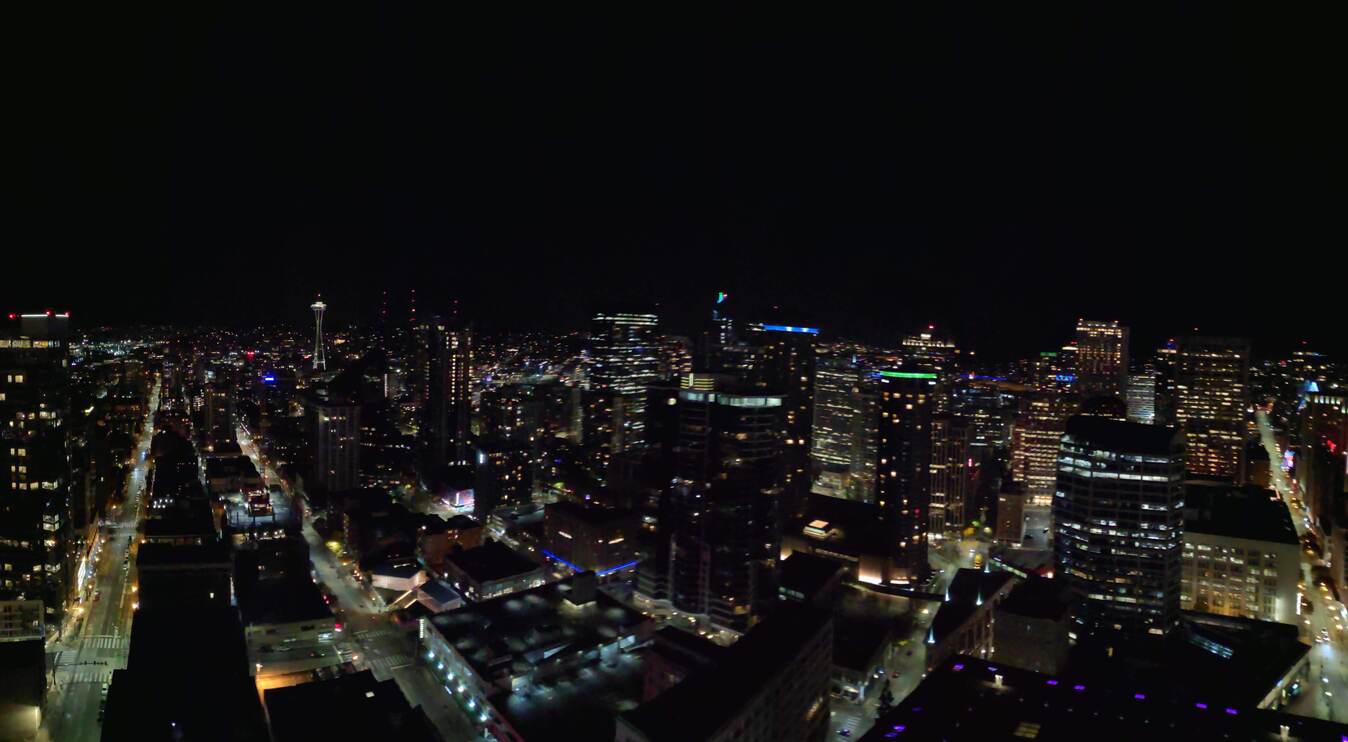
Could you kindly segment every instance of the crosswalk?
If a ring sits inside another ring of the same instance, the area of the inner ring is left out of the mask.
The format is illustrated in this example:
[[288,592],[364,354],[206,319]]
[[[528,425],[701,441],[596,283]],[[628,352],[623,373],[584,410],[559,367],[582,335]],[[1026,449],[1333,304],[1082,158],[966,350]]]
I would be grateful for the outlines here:
[[371,657],[367,655],[364,659],[367,667],[376,673],[377,676],[381,675],[390,674],[394,671],[412,665],[412,660],[410,656],[403,654],[398,655],[380,656]]
[[87,648],[124,650],[129,648],[129,637],[125,636],[103,635],[88,636],[84,638],[84,646]]
[[110,681],[113,672],[113,668],[103,667],[80,667],[67,672],[61,677],[66,684],[89,683],[102,683]]

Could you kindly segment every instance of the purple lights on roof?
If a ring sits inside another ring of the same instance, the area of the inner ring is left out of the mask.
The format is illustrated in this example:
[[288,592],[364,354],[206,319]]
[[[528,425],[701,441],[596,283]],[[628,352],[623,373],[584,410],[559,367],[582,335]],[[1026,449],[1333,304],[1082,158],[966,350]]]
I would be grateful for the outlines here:
[[1133,696],[1134,699],[1139,700],[1146,700],[1146,695],[1142,693],[1135,693]]
[[964,665],[961,663],[956,663],[958,664],[953,665],[952,669],[955,671],[961,671],[964,669]]
[[1058,681],[1055,679],[1050,679],[1046,681],[1046,685],[1054,686],[1058,685]]
[[1195,703],[1195,707],[1201,710],[1205,710],[1209,707],[1206,703],[1200,702]]
[[1238,713],[1237,709],[1229,707],[1225,708],[1225,713],[1229,715],[1237,715]]
[[1086,686],[1079,684],[1073,686],[1074,691],[1084,691],[1086,688]]

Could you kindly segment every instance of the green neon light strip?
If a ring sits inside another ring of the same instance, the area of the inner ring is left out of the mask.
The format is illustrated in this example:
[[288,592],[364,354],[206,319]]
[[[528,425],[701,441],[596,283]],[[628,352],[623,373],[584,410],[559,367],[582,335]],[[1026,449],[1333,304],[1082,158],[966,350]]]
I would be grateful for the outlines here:
[[879,376],[890,378],[915,379],[938,379],[937,374],[933,373],[912,372],[878,371]]

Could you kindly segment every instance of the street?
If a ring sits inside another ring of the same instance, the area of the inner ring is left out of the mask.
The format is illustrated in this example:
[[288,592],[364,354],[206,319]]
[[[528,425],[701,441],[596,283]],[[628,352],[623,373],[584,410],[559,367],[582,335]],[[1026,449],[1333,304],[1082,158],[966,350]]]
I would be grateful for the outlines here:
[[159,402],[159,388],[156,384],[152,389],[145,427],[134,453],[134,469],[128,478],[125,501],[118,507],[111,508],[100,531],[102,543],[83,602],[75,606],[59,638],[48,645],[50,683],[47,707],[40,738],[62,742],[78,742],[98,740],[101,734],[99,714],[103,684],[109,681],[113,670],[126,667],[134,600],[131,571],[134,567],[134,539],[142,514],[149,462],[149,450],[153,435],[153,418]]
[[[1320,561],[1320,556],[1303,548],[1299,592],[1311,606],[1309,613],[1300,610],[1305,641],[1313,642],[1310,659],[1310,684],[1286,708],[1289,713],[1340,722],[1348,721],[1348,666],[1345,653],[1348,649],[1344,628],[1348,613],[1329,588],[1317,581],[1313,568]],[[1283,459],[1265,411],[1256,408],[1256,418],[1262,444],[1269,456],[1272,484],[1289,508],[1290,516],[1300,538],[1314,533],[1312,523],[1296,490],[1279,465]],[[1328,641],[1319,641],[1323,631]]]
[[[884,670],[896,705],[914,690],[924,677],[926,670],[925,641],[928,630],[939,606],[938,602],[875,595],[872,600],[902,601],[912,605],[913,624],[906,636],[900,637],[885,661]],[[862,737],[874,723],[883,684],[877,678],[861,703],[842,698],[831,698],[829,740]],[[947,541],[931,549],[929,559],[937,578],[932,589],[936,593],[944,592],[959,568],[973,568],[976,553],[987,559],[988,544],[974,539],[963,539],[956,541]]]
[[[436,681],[425,666],[414,659],[417,650],[415,637],[396,626],[325,544],[313,526],[311,512],[303,507],[302,532],[307,544],[318,582],[336,598],[336,617],[342,628],[342,638],[336,641],[340,657],[351,661],[359,670],[370,669],[378,680],[395,679],[410,705],[421,708],[445,740],[468,740],[478,736],[475,727],[466,715]],[[239,428],[238,435],[239,446],[257,465],[267,486],[280,486],[286,498],[294,498],[287,483],[279,477],[269,463],[264,463],[246,430]],[[259,676],[259,685],[265,686],[267,670],[264,664]]]

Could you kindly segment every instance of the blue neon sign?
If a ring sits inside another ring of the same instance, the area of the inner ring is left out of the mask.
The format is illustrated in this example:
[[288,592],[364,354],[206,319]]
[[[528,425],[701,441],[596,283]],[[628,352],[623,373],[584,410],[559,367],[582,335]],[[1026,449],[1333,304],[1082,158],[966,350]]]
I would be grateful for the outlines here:
[[764,324],[761,328],[766,331],[795,333],[816,334],[820,332],[819,328],[803,327],[779,325],[772,325]]
[[[544,549],[540,551],[546,556],[566,566],[576,573],[588,571],[560,557],[548,550]],[[632,567],[638,564],[639,560],[632,561],[616,566],[596,571],[596,576],[603,576]]]

